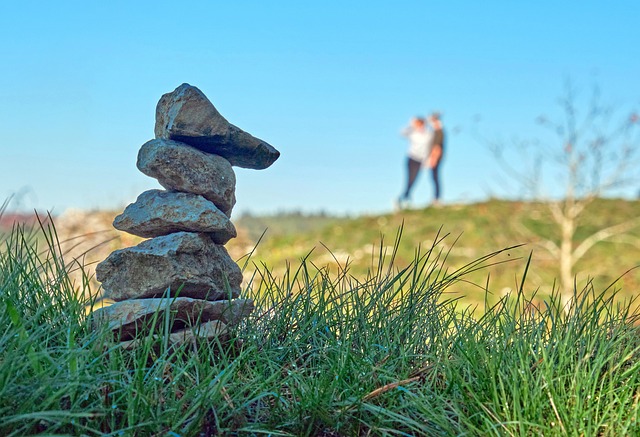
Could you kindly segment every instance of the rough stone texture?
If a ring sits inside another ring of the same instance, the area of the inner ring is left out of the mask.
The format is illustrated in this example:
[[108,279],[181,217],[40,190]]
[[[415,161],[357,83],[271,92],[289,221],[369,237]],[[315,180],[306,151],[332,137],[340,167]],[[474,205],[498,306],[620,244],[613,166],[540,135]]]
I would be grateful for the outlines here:
[[135,202],[126,207],[123,213],[116,217],[113,223],[114,228],[145,238],[156,237],[182,231],[202,233],[208,233],[216,244],[224,244],[237,235],[236,229],[227,216],[223,213],[210,201],[199,195],[174,191],[150,190],[140,194]]
[[136,246],[114,251],[101,263],[96,266],[96,279],[102,283],[104,297],[117,301],[164,296],[169,287],[171,297],[176,295],[200,299],[217,300],[239,296],[242,274],[239,268],[232,260],[223,246],[216,245],[208,235],[186,232],[179,232],[144,241]]
[[[109,306],[98,309],[92,315],[92,322],[95,329],[106,324],[107,329],[114,331],[114,335],[121,340],[127,340],[150,334],[152,318],[157,314],[155,331],[160,331],[165,317],[165,312],[168,308],[173,319],[172,331],[182,337],[186,337],[185,328],[198,329],[197,324],[213,321],[221,321],[224,327],[236,325],[254,309],[252,300],[241,299],[223,300],[214,302],[205,300],[182,297],[177,298],[133,299],[115,303]],[[210,326],[204,329],[210,329],[215,326]]]
[[138,153],[137,164],[138,169],[143,173],[158,180],[165,189],[191,193],[201,195],[212,202],[229,217],[236,201],[235,196],[235,187],[236,181],[235,174],[229,161],[218,155],[207,154],[185,144],[169,140],[157,139],[145,143]]
[[183,343],[192,343],[199,339],[203,339],[210,340],[215,338],[226,339],[228,336],[228,329],[226,324],[218,320],[214,320],[199,325],[174,332],[170,334],[169,339],[170,344],[175,345],[179,345]]
[[274,147],[231,124],[223,117],[219,113],[214,106],[201,91],[197,88],[185,83],[181,85],[172,92],[162,96],[156,108],[156,115],[155,134],[156,138],[170,139],[186,143],[206,152],[223,156],[234,166],[256,169],[263,169],[268,167],[281,155]]
[[[227,326],[221,321],[216,320],[204,323],[198,326],[177,331],[169,334],[169,346],[179,346],[184,343],[197,344],[198,340],[204,340],[209,341],[215,339],[225,342],[229,339],[229,334]],[[146,341],[145,337],[122,341],[118,345],[127,350],[134,350],[139,347],[142,343]],[[152,335],[156,340],[160,340],[160,335]]]

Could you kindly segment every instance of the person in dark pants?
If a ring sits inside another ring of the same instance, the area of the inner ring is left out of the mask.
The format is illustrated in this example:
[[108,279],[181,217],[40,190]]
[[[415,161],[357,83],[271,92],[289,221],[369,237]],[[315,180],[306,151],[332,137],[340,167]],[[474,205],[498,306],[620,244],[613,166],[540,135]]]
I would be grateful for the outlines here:
[[396,202],[396,210],[408,206],[411,192],[420,170],[427,158],[430,145],[432,142],[432,133],[426,126],[425,119],[420,117],[414,117],[411,121],[410,125],[401,131],[401,134],[409,139],[409,148],[407,154],[407,183],[404,193],[400,196]]
[[432,204],[439,207],[440,203],[441,190],[439,176],[439,168],[443,157],[445,137],[439,113],[435,112],[430,115],[429,120],[431,126],[433,130],[433,138],[429,149],[427,166],[431,169],[434,186],[434,199]]

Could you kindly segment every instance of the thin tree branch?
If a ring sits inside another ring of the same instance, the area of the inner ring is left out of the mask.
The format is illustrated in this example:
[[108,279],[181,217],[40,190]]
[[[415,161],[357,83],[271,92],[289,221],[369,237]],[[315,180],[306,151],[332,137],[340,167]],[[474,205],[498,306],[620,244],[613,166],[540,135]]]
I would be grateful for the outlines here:
[[558,260],[560,256],[560,247],[556,243],[549,239],[543,239],[540,236],[533,233],[521,223],[517,222],[514,227],[516,231],[524,235],[529,234],[527,235],[538,237],[542,239],[534,242],[532,243],[548,251],[554,259]]
[[617,243],[629,245],[635,247],[636,249],[640,249],[640,238],[632,235],[626,234],[621,234],[610,237],[609,241]]
[[587,253],[586,252],[592,248],[597,243],[617,235],[623,234],[636,227],[640,226],[640,218],[636,218],[622,223],[599,230],[586,239],[579,245],[575,249],[572,254],[572,266]]
[[563,223],[566,219],[565,215],[562,210],[560,206],[560,202],[554,202],[550,201],[549,203],[548,201],[548,207],[552,215],[554,220],[558,224],[559,224]]

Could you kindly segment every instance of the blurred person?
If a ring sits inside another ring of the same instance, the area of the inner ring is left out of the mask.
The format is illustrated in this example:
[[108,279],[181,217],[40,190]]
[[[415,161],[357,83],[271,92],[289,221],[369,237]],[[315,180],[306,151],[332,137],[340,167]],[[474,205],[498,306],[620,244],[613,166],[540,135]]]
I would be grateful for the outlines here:
[[431,130],[427,128],[425,119],[421,117],[413,117],[408,126],[401,130],[401,135],[405,136],[409,141],[409,147],[407,153],[407,181],[405,191],[397,200],[395,204],[396,209],[404,208],[408,206],[410,199],[411,191],[419,174],[421,168],[424,164],[428,157],[429,150],[432,143],[432,134]]
[[433,131],[432,140],[428,152],[428,158],[426,164],[431,170],[434,187],[434,199],[432,203],[435,207],[440,205],[441,189],[439,174],[439,168],[441,164],[443,156],[445,137],[441,120],[441,115],[437,112],[433,112],[429,117],[429,123]]

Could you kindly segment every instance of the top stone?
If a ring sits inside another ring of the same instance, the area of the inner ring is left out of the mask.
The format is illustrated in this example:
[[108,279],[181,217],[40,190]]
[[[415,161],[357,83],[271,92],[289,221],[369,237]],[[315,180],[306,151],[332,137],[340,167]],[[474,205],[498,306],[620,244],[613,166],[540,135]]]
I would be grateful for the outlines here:
[[199,89],[188,84],[184,83],[170,93],[163,95],[157,105],[156,114],[155,134],[156,138],[168,139],[185,143],[206,152],[222,156],[235,166],[254,169],[264,169],[268,167],[281,155],[274,147],[231,124],[221,115],[207,98]]

